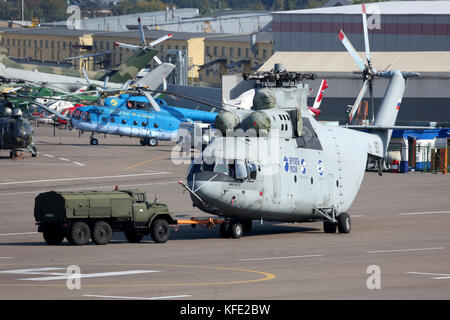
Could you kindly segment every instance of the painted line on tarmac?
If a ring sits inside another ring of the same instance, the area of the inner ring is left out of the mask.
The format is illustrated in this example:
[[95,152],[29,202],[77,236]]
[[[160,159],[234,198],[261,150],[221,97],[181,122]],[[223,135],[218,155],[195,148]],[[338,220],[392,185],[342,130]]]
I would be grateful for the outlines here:
[[162,172],[154,172],[148,173],[134,174],[122,175],[104,176],[88,177],[66,178],[50,179],[38,180],[22,181],[10,182],[6,182],[0,183],[0,185],[26,184],[36,183],[49,182],[69,181],[84,180],[102,179],[123,178],[142,176],[157,175],[169,174],[172,172],[166,172],[160,171]]
[[168,155],[164,155],[164,156],[159,157],[152,159],[151,159],[137,163],[137,164],[127,167],[127,170],[133,169],[147,163],[153,162],[151,161],[161,160],[168,157]]
[[[177,181],[165,181],[167,182],[151,183],[130,184],[124,185],[120,185],[121,189],[122,188],[141,186],[146,186],[161,185],[174,184],[179,182]],[[0,194],[0,196],[22,195],[25,194],[37,194],[48,191],[48,189],[43,189],[39,190],[33,191],[28,191],[12,193],[8,193]],[[111,189],[112,187],[110,184],[106,186],[93,186],[89,187],[77,188],[77,190],[84,190],[105,189]],[[67,188],[63,189],[58,189],[58,191],[71,191],[74,189],[72,188]]]
[[[56,266],[61,265],[65,266],[70,265],[105,266],[122,266],[169,267],[187,269],[208,270],[214,270],[222,273],[226,271],[232,272],[249,273],[254,275],[258,275],[261,277],[242,280],[229,280],[219,281],[215,280],[203,282],[166,283],[130,283],[84,284],[83,287],[115,287],[119,288],[128,287],[138,288],[145,287],[164,287],[187,286],[201,286],[224,285],[228,285],[245,284],[261,282],[276,279],[277,275],[266,272],[255,270],[239,268],[205,266],[161,264],[122,264],[110,263],[108,264],[102,263],[82,262],[70,263],[67,262],[63,263],[50,263]],[[27,282],[27,284],[9,283],[0,283],[0,287],[60,287],[65,288],[67,284],[43,284],[39,282]],[[36,264],[24,263],[18,264],[11,263],[7,264],[0,264],[0,267],[11,266],[33,266]]]
[[377,253],[387,253],[404,252],[408,252],[421,251],[440,250],[446,249],[446,247],[436,247],[434,248],[424,248],[410,249],[406,249],[388,250],[370,251],[366,252],[370,254]]
[[192,295],[181,295],[171,296],[153,297],[149,298],[139,297],[135,297],[115,296],[95,295],[82,295],[85,297],[101,298],[112,299],[121,299],[140,300],[150,300],[169,299],[174,299],[179,298],[192,297]]
[[13,257],[0,257],[0,259],[13,259]]
[[321,257],[324,255],[305,255],[301,256],[294,256],[276,257],[259,258],[243,259],[239,259],[239,261],[251,261],[268,260],[286,259],[307,258],[314,257]]
[[38,232],[27,232],[23,233],[12,233],[0,234],[0,236],[9,236],[24,235],[38,234]]
[[431,211],[427,212],[418,212],[402,213],[398,213],[398,215],[422,215],[439,214],[446,214],[450,213],[450,211]]
[[[80,274],[76,275],[76,278],[82,278],[80,279],[89,278],[108,277],[119,276],[123,276],[141,274],[156,273],[162,271],[152,270],[132,270],[130,271],[106,272],[99,273],[85,274]],[[19,279],[17,280],[38,281],[45,281],[62,280],[73,279],[75,274],[67,274],[69,273],[61,274],[56,273],[45,277],[27,278]],[[1,273],[11,273],[11,271],[3,271]],[[12,272],[18,273],[13,269]],[[40,273],[33,273],[36,274],[42,274]],[[32,272],[28,274],[33,274]],[[22,273],[25,274],[27,273]]]
[[84,167],[86,165],[84,164],[79,162],[75,162],[75,160],[73,163],[80,166]]
[[53,155],[45,154],[43,155],[50,158],[54,158],[54,156]]
[[64,158],[58,158],[59,160],[68,162],[71,160]]
[[407,272],[405,273],[412,274],[424,275],[428,275],[435,276],[431,278],[433,279],[436,280],[450,279],[450,274],[440,274],[432,273],[414,272]]

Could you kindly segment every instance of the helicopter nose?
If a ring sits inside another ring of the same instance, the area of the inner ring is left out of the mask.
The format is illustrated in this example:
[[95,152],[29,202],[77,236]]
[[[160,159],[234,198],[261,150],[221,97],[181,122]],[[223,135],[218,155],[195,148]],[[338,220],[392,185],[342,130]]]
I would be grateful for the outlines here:
[[212,172],[199,172],[192,175],[192,179],[188,181],[188,185],[194,192],[196,194],[205,201],[208,201],[213,199],[217,199],[220,195],[222,189],[221,184],[217,179],[219,176],[219,174]]

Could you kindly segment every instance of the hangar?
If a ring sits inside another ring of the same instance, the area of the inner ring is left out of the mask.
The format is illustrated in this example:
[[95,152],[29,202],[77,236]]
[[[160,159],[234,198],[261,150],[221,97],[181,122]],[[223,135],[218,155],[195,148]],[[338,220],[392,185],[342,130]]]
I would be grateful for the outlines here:
[[[374,67],[380,71],[397,67],[400,71],[416,71],[421,73],[421,77],[408,80],[407,87],[398,119],[399,124],[408,124],[414,121],[436,121],[448,124],[450,120],[450,1],[391,1],[367,5],[370,45]],[[362,80],[356,65],[345,50],[337,35],[342,28],[354,46],[363,55],[363,30],[360,5],[333,7],[276,12],[273,13],[274,48],[275,54],[261,67],[260,71],[270,70],[275,63],[282,63],[288,71],[314,72],[318,74],[317,80],[310,84],[313,89],[313,97],[322,77],[326,77],[329,85],[322,104],[323,112],[323,119],[346,121],[346,105],[352,105],[362,86]],[[388,81],[384,79],[377,79],[374,84],[375,106],[379,103]]]

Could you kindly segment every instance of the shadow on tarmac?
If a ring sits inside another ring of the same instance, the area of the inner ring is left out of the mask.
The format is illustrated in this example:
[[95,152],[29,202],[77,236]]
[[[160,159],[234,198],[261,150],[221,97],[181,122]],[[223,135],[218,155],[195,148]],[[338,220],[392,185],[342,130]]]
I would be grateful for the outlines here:
[[[258,222],[255,222],[251,233],[244,233],[243,238],[274,235],[291,234],[297,233],[300,235],[303,233],[323,233],[322,229],[316,228],[270,224],[268,222],[265,226],[256,225]],[[207,229],[199,227],[193,228],[189,226],[180,227],[178,231],[176,231],[172,228],[169,241],[197,240],[212,239],[222,239],[219,233],[219,225],[211,229]],[[14,242],[0,243],[0,246],[22,246],[26,247],[41,246],[48,246],[43,239],[41,242]],[[128,242],[122,232],[114,232],[111,243],[108,245],[123,244],[127,244]],[[141,244],[145,244],[154,243],[150,235],[146,235],[142,240]],[[65,239],[60,246],[71,246]],[[223,239],[225,241],[231,241],[235,239]],[[87,245],[93,245],[92,241]],[[139,245],[139,243],[135,243],[134,245]]]

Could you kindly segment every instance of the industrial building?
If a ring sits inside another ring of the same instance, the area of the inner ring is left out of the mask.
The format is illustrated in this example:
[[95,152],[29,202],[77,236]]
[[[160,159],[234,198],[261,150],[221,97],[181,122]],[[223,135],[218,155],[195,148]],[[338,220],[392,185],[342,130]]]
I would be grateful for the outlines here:
[[[396,68],[402,71],[421,72],[421,77],[408,79],[405,95],[401,105],[398,121],[404,124],[414,121],[434,121],[450,123],[450,37],[450,1],[391,1],[366,5],[368,16],[369,36],[373,65],[379,71]],[[260,70],[270,70],[274,63],[283,63],[288,70],[314,72],[318,74],[318,78],[327,78],[329,86],[322,105],[323,111],[322,115],[325,119],[345,121],[347,105],[352,105],[362,86],[361,74],[356,74],[359,70],[338,38],[338,33],[341,28],[363,58],[364,47],[361,5],[350,5],[324,8],[278,12],[273,13],[273,31],[275,53]],[[375,106],[379,103],[388,82],[384,79],[376,79],[374,86]],[[317,90],[320,79],[311,84],[313,89]],[[369,109],[369,115],[373,112]]]
[[[64,60],[67,58],[89,53],[92,49],[93,41],[92,32],[77,30],[54,28],[27,28],[25,29],[4,29],[0,31],[0,41],[1,47],[7,48],[8,56],[19,62],[25,62],[37,64],[65,64]],[[75,68],[82,68],[81,64],[75,60]],[[85,65],[86,69],[91,69],[91,65]],[[66,66],[70,67],[72,65],[68,64]]]
[[[271,32],[258,32],[260,33],[237,35],[224,35],[210,36],[205,38],[205,64],[200,66],[199,75],[199,80],[209,86],[218,87],[222,86],[222,76],[230,74],[243,73],[248,73],[256,71],[273,53],[273,36]],[[252,34],[254,39],[252,44]]]

